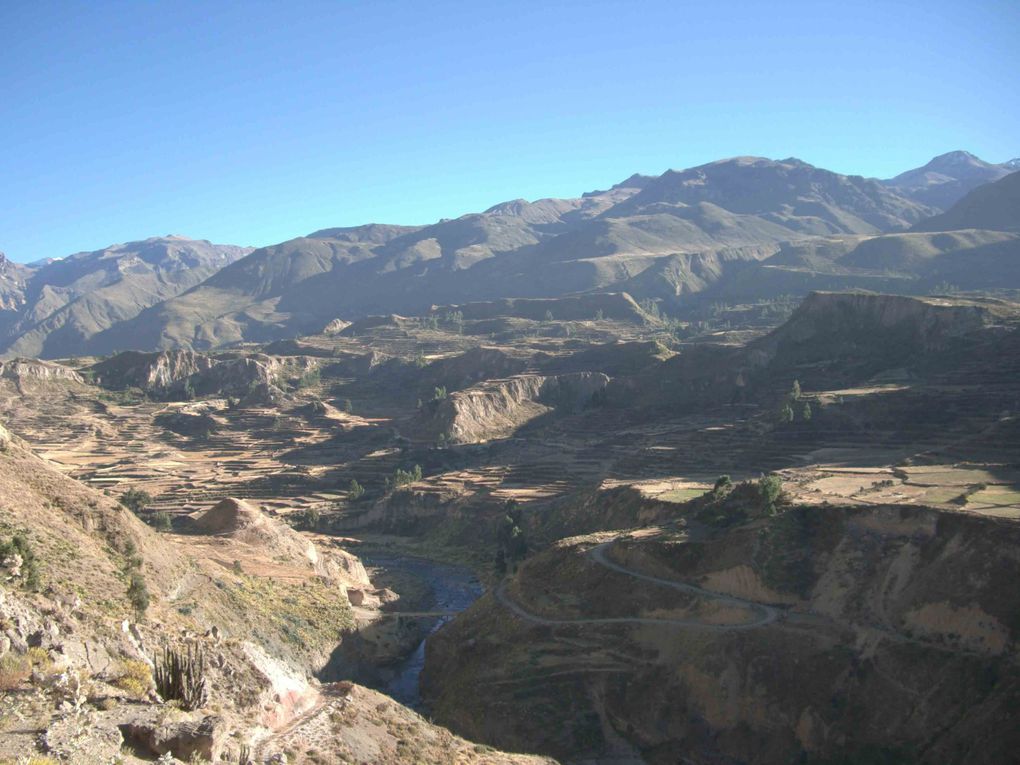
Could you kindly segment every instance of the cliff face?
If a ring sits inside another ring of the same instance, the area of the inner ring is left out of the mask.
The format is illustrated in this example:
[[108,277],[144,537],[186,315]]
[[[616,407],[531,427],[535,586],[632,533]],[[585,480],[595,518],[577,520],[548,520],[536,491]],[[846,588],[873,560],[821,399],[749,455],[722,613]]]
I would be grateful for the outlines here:
[[847,293],[828,293],[816,292],[806,298],[787,323],[756,345],[766,352],[804,343],[818,337],[825,337],[831,341],[849,336],[858,341],[865,338],[864,332],[896,333],[912,344],[902,349],[906,353],[917,347],[924,348],[937,345],[949,338],[961,336],[1004,321],[1016,322],[1018,312],[1016,305],[990,300],[930,297],[926,298],[851,292]]
[[[1007,762],[1020,744],[1018,729],[1009,723],[1020,700],[1020,591],[1013,585],[1020,574],[1020,526],[1012,522],[914,507],[836,508],[796,508],[778,516],[700,535],[667,533],[624,540],[593,550],[608,537],[570,539],[529,560],[496,598],[491,593],[430,641],[423,685],[437,720],[492,744],[508,747],[531,745],[554,756],[597,756],[629,747],[650,763],[727,763],[824,762],[835,756],[870,757],[876,762],[989,763]],[[652,578],[691,586],[679,590]]]
[[94,365],[91,369],[98,383],[104,387],[115,389],[135,387],[158,396],[184,395],[187,387],[199,395],[246,395],[255,387],[274,387],[285,365],[276,358],[262,354],[217,358],[189,350],[172,350],[150,353],[127,351]]
[[993,359],[1014,352],[1007,349],[1020,326],[1020,306],[1003,300],[946,297],[913,297],[856,292],[841,293],[815,292],[805,299],[787,322],[765,336],[742,347],[692,346],[636,379],[615,381],[609,392],[610,399],[619,403],[637,402],[647,406],[698,407],[742,401],[767,392],[775,385],[788,386],[795,378],[816,389],[855,385],[889,369],[911,372],[957,369],[965,358],[972,364],[979,358]]
[[416,424],[419,433],[435,438],[442,434],[452,443],[476,443],[506,437],[528,422],[555,409],[578,409],[590,401],[595,393],[605,388],[609,380],[605,374],[594,372],[581,372],[562,375],[521,375],[501,380],[491,380],[426,404]]
[[28,381],[43,381],[64,380],[79,383],[83,382],[81,376],[71,368],[58,364],[32,359],[17,358],[9,361],[0,361],[0,378],[10,380],[16,383],[20,383]]
[[193,375],[211,368],[214,364],[209,357],[190,350],[174,350],[154,353],[145,353],[134,351],[127,351],[94,365],[92,369],[99,384],[108,387],[117,389],[136,387],[149,392],[165,391],[184,381]]

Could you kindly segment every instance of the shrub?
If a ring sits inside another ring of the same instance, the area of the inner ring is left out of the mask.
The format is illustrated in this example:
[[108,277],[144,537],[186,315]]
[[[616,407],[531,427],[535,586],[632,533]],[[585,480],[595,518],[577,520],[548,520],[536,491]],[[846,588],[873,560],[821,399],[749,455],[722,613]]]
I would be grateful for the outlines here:
[[318,509],[314,507],[310,507],[302,511],[300,518],[301,527],[312,532],[318,529],[321,521],[321,516]]
[[353,406],[352,401],[348,398],[343,400],[341,407],[342,411],[350,415],[353,411]]
[[434,388],[434,391],[432,400],[435,401],[445,400],[448,396],[447,388],[444,386],[439,386]]
[[712,489],[713,495],[718,496],[732,489],[732,482],[731,478],[727,473],[718,477]]
[[20,573],[22,586],[26,589],[34,591],[38,589],[40,584],[40,575],[38,559],[32,547],[25,536],[17,532],[9,541],[0,543],[0,562],[11,556],[18,556],[21,560]]
[[140,660],[130,659],[122,662],[120,673],[113,682],[113,685],[128,693],[133,698],[143,698],[153,686],[153,677],[149,664]]
[[172,520],[170,514],[165,511],[158,511],[153,513],[149,520],[151,526],[158,531],[166,532],[172,530]]
[[20,654],[9,650],[4,656],[0,657],[0,690],[12,690],[18,687],[31,676],[32,669],[32,662],[26,654]]
[[147,492],[133,488],[130,488],[121,495],[120,499],[120,503],[125,507],[137,514],[152,502],[152,496]]
[[150,605],[151,599],[146,583],[143,576],[138,571],[134,571],[130,575],[127,593],[128,599],[139,618],[143,616]]
[[319,368],[315,368],[304,373],[296,382],[296,388],[301,389],[316,386],[321,382],[321,374]]
[[153,678],[157,692],[164,701],[179,701],[183,710],[192,711],[203,707],[208,699],[208,692],[203,651],[189,645],[186,652],[170,648],[165,649],[155,667]]

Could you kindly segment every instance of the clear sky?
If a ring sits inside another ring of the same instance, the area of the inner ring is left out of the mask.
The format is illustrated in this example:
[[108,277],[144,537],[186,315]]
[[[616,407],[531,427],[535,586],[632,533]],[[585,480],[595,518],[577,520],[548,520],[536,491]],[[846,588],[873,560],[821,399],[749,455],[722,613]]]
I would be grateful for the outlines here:
[[945,151],[965,148],[992,162],[1020,155],[1020,2],[1013,0],[849,2],[716,1],[544,2],[306,2],[0,0],[0,250],[24,262],[171,232],[235,244],[265,245],[325,227],[371,222],[423,223],[480,210],[505,199],[569,196],[610,185],[636,172],[655,173],[740,154],[798,158],[837,171],[887,178]]

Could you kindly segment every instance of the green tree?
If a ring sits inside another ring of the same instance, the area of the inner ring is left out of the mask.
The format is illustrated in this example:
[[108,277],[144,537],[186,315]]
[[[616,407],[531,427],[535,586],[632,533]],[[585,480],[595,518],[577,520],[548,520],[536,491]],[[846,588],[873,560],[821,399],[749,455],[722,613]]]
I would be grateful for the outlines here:
[[551,310],[546,310],[545,315],[545,321],[549,322],[554,320],[554,318],[553,314]]
[[365,489],[356,479],[352,479],[349,486],[348,495],[349,500],[356,501],[363,497],[365,493]]
[[774,514],[777,510],[777,505],[782,498],[783,488],[781,478],[777,475],[771,474],[761,476],[758,482],[758,490],[762,503],[764,511],[770,515]]
[[789,403],[784,403],[780,408],[777,415],[778,422],[781,424],[786,424],[791,423],[794,419],[794,412]]
[[137,514],[152,502],[152,496],[147,492],[133,488],[130,488],[122,494],[120,498],[120,503],[128,509]]
[[792,401],[800,400],[801,395],[801,388],[799,380],[794,379],[789,396]]
[[129,583],[127,594],[129,601],[139,618],[143,617],[149,606],[151,599],[144,578],[139,572],[136,571],[130,574]]
[[731,490],[732,488],[732,482],[731,478],[727,473],[718,477],[713,487],[712,491],[713,495],[718,496]]
[[812,410],[809,402],[805,402],[802,411],[802,419],[805,421],[810,421],[812,417]]
[[350,414],[353,412],[353,406],[352,402],[349,398],[345,398],[342,403],[341,407],[343,412]]

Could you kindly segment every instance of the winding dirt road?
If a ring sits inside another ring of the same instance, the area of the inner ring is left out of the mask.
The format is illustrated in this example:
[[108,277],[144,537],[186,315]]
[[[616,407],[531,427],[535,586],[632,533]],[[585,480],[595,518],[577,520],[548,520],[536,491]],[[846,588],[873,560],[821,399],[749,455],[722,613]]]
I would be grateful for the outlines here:
[[605,553],[615,540],[611,540],[593,547],[587,554],[596,563],[619,573],[653,584],[670,588],[729,605],[746,608],[755,613],[756,617],[753,621],[734,624],[712,624],[693,619],[680,619],[641,617],[583,618],[571,619],[553,619],[533,614],[511,599],[505,590],[505,583],[501,583],[494,591],[494,595],[499,602],[518,616],[534,623],[547,626],[586,624],[594,625],[613,624],[642,624],[671,626],[718,631],[753,629],[771,624],[779,618],[780,612],[777,608],[763,604],[704,589],[693,585],[655,577],[628,569],[608,559]]

